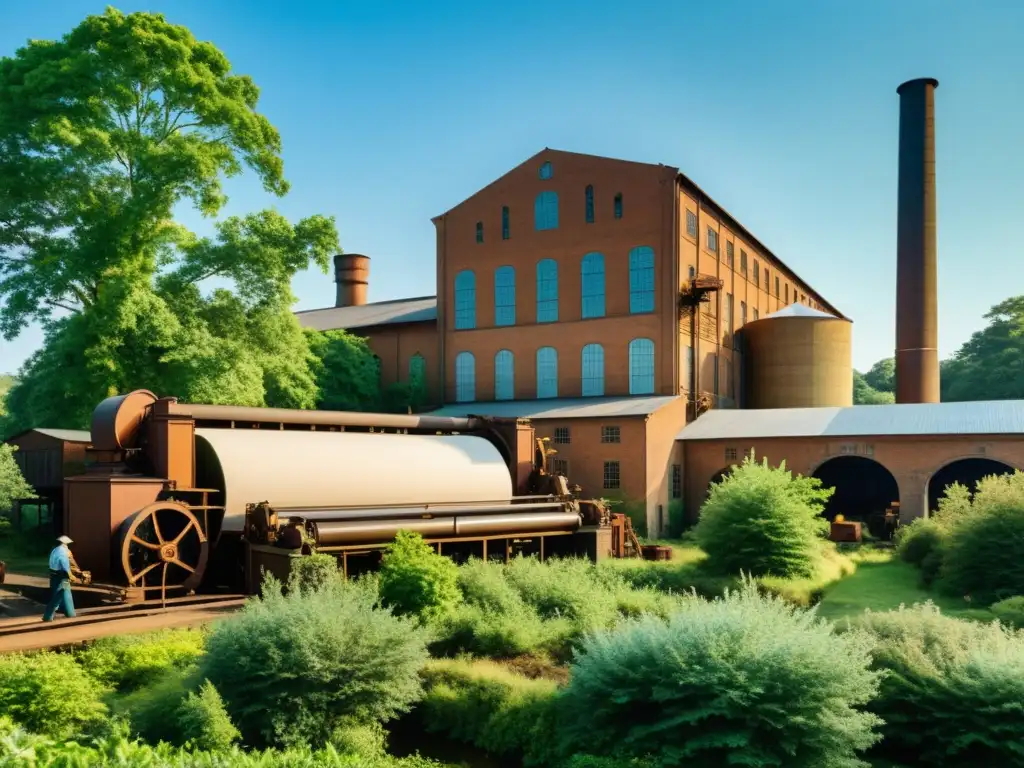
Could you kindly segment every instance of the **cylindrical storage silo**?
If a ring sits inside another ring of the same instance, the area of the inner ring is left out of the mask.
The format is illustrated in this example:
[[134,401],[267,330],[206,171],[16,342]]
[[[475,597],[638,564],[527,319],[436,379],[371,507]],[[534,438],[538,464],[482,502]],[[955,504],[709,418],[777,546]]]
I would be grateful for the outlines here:
[[747,346],[745,364],[749,375],[746,407],[756,409],[814,407],[840,407],[853,405],[851,338],[852,322],[799,304],[794,304],[742,327]]

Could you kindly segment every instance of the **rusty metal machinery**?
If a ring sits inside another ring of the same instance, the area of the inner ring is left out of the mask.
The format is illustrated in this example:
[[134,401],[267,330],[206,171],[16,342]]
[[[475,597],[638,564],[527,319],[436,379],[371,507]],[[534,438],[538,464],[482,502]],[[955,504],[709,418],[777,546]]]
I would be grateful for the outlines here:
[[66,531],[75,541],[76,556],[98,583],[118,585],[130,596],[203,589],[218,579],[242,579],[246,591],[258,588],[258,574],[274,557],[318,550],[344,556],[382,550],[400,530],[416,531],[440,550],[477,541],[488,554],[488,542],[504,542],[506,556],[513,542],[539,542],[540,553],[555,550],[601,558],[611,553],[611,516],[601,502],[576,500],[565,478],[548,474],[546,451],[525,419],[458,418],[185,404],[141,390],[103,400],[93,413],[91,461],[85,474],[65,479]]

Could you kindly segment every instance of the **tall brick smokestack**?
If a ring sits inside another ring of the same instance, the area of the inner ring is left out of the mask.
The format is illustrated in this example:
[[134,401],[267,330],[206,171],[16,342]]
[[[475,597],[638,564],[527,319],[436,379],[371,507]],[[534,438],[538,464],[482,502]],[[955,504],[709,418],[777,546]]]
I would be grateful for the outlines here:
[[336,292],[336,307],[365,305],[367,301],[367,295],[370,260],[368,256],[357,254],[339,254],[334,257]]
[[906,81],[896,89],[900,97],[898,209],[896,334],[895,369],[897,403],[938,403],[940,398],[937,332],[936,176],[935,157],[934,96],[939,81],[929,78]]

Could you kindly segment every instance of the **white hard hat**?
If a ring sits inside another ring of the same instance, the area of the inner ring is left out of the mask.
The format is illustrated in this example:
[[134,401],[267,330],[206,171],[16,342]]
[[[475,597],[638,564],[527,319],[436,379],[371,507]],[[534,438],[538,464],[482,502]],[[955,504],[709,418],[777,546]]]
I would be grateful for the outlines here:
[[57,540],[61,543],[65,544],[69,544],[74,543],[72,539],[66,535],[61,535]]

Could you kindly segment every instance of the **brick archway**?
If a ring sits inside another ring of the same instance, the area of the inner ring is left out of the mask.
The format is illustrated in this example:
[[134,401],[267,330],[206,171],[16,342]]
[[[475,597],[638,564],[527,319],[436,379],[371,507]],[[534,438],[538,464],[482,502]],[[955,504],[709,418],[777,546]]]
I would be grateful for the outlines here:
[[849,455],[837,455],[829,458],[819,464],[810,475],[821,480],[824,487],[831,487],[835,489],[825,508],[824,515],[830,519],[841,513],[848,519],[866,522],[883,513],[892,503],[900,501],[900,487],[895,475],[885,466],[874,459],[863,456]]
[[959,483],[966,486],[973,496],[979,481],[986,476],[1012,474],[1018,468],[1002,460],[986,456],[965,456],[947,462],[935,470],[928,479],[925,490],[928,517],[938,509],[938,503],[944,492],[946,487],[954,483]]

